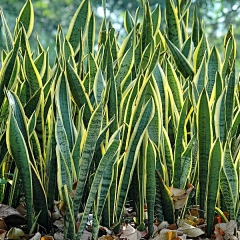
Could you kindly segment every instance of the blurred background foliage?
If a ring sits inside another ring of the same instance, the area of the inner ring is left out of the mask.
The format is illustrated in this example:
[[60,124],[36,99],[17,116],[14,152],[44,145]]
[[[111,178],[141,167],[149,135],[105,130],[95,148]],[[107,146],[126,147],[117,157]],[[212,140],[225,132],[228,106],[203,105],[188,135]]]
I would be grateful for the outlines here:
[[[230,24],[233,24],[236,40],[240,38],[240,28],[238,27],[240,20],[240,1],[234,0],[193,0],[192,8],[196,6],[197,13],[200,18],[204,20],[205,25],[205,29],[208,35],[210,45],[215,44],[222,54],[222,49],[223,36],[225,35]],[[69,22],[80,3],[82,0],[32,0],[35,12],[35,21],[34,30],[38,35],[42,45],[46,48],[49,46],[51,50],[50,52],[50,61],[53,62],[53,54],[51,54],[54,50],[55,44],[55,37],[58,25],[59,24],[62,26],[63,32],[67,33]],[[107,0],[107,14],[108,20],[111,20],[115,29],[121,32],[119,42],[125,35],[123,28],[123,19],[125,11],[128,10],[133,16],[137,8],[142,6],[142,0]],[[4,13],[11,31],[13,31],[15,24],[15,20],[25,1],[23,0],[1,0],[0,5]],[[91,0],[91,7],[98,17],[96,20],[96,27],[100,27],[103,16],[102,0]],[[153,9],[159,4],[164,10],[165,0],[149,0],[152,8]],[[162,12],[162,26],[164,26],[164,12]],[[36,37],[36,34],[32,34],[32,38]],[[0,40],[0,49],[1,47],[1,38]]]

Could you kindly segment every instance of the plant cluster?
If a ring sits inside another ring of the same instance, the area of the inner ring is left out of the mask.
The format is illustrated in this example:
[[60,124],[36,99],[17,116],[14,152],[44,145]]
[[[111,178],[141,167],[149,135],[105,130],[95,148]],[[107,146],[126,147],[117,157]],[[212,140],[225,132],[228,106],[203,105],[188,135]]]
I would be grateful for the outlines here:
[[[1,184],[1,199],[11,206],[16,206],[22,192],[27,211],[28,230],[33,229],[37,223],[48,230],[50,219],[49,211],[53,208],[54,200],[61,200],[61,207],[64,212],[65,238],[80,239],[88,219],[89,213],[93,213],[93,238],[97,239],[100,224],[118,231],[122,222],[126,203],[130,203],[136,210],[135,222],[140,228],[144,228],[145,220],[144,210],[147,206],[147,222],[149,237],[153,232],[153,223],[156,218],[160,221],[166,220],[171,224],[184,217],[191,205],[200,205],[200,216],[207,221],[206,235],[211,236],[214,217],[216,212],[224,217],[223,211],[229,212],[230,221],[238,219],[239,205],[240,102],[239,87],[235,74],[236,44],[232,27],[227,31],[223,45],[224,51],[222,60],[216,46],[210,49],[203,24],[194,13],[191,33],[188,31],[191,27],[188,21],[190,1],[180,1],[166,0],[166,31],[160,32],[161,15],[160,6],[151,11],[148,2],[144,3],[142,21],[138,9],[134,17],[127,11],[124,20],[127,37],[121,45],[117,42],[118,35],[112,25],[104,17],[99,33],[99,40],[95,39],[95,15],[91,10],[89,0],[83,0],[72,19],[66,37],[59,26],[56,37],[56,54],[54,66],[49,65],[49,49],[44,49],[37,37],[38,50],[32,51],[29,42],[34,23],[34,13],[31,0],[27,0],[17,19],[14,34],[10,32],[2,11],[1,16],[5,39],[5,49],[1,51],[0,92],[0,156],[2,181],[10,179],[11,184]],[[190,184],[196,188],[188,193],[187,202],[180,206],[169,189],[186,189]]]

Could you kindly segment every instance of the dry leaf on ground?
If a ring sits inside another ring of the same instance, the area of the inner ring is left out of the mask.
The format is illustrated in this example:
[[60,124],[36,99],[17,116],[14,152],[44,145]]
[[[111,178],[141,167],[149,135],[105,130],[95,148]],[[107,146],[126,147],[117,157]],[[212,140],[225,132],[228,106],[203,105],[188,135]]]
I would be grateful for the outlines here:
[[202,229],[195,227],[192,226],[186,223],[184,223],[179,229],[178,227],[178,231],[180,231],[187,235],[189,237],[198,237],[204,234],[205,233]]
[[40,240],[41,238],[41,234],[38,232],[29,240]]
[[14,227],[10,229],[7,235],[7,238],[10,239],[21,239],[22,236],[24,236],[24,231],[23,233],[22,229],[16,228]]
[[[235,234],[234,233],[234,232],[237,227],[237,224],[235,220],[231,220],[230,222],[226,223],[219,223],[215,225],[215,229],[220,229],[222,229],[220,230],[224,233],[224,237],[222,238],[227,239],[228,239]],[[217,231],[215,230],[217,232],[219,231],[217,230]]]
[[120,237],[121,238],[126,238],[128,240],[140,240],[141,238],[141,233],[130,225],[128,224],[129,225],[125,225],[124,224],[122,233]]
[[0,218],[4,219],[4,220],[7,225],[10,224],[12,226],[23,225],[25,222],[25,218],[15,209],[6,205],[2,204],[0,204]]
[[0,240],[4,240],[5,238],[5,236],[7,232],[6,230],[0,229]]
[[190,193],[193,189],[194,187],[190,184],[188,184],[188,188],[187,190],[179,189],[171,187],[169,188],[171,197],[172,197],[174,203],[175,209],[180,209],[184,207],[186,203],[188,197]]
[[54,239],[57,240],[64,240],[64,234],[62,232],[58,232],[54,234]]

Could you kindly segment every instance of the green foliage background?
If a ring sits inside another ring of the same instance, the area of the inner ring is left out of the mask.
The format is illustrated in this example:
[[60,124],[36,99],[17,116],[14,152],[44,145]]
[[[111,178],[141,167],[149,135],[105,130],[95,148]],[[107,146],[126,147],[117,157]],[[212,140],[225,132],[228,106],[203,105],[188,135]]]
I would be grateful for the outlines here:
[[[64,34],[67,31],[69,22],[81,1],[79,0],[33,0],[35,15],[34,31],[38,33],[40,39],[42,44],[45,48],[49,46],[51,50],[50,55],[50,62],[53,62],[54,55],[53,51],[55,44],[55,38],[58,24],[61,24]],[[210,47],[214,41],[214,43],[222,54],[222,46],[223,38],[230,24],[233,24],[235,33],[236,39],[240,39],[240,30],[237,26],[240,20],[240,3],[235,0],[220,0],[216,1],[212,0],[193,0],[192,8],[197,7],[197,13],[200,18],[204,20],[207,34],[209,39]],[[132,15],[141,4],[141,0],[126,1],[122,0],[107,0],[107,8],[109,12],[108,16],[118,27],[123,29],[123,15],[125,10],[128,10]],[[15,25],[15,20],[24,2],[23,0],[1,0],[0,6],[3,10],[10,28],[12,31]],[[98,17],[96,20],[96,26],[100,26],[102,17],[99,11],[102,4],[102,0],[93,0],[91,1],[93,9]],[[165,7],[165,0],[149,0],[152,9],[158,4],[160,4],[162,12],[162,17],[164,20],[164,14],[163,10]],[[31,38],[35,38],[37,36],[33,34]],[[194,11],[190,11],[191,14]],[[1,40],[0,43],[0,48],[1,47]]]

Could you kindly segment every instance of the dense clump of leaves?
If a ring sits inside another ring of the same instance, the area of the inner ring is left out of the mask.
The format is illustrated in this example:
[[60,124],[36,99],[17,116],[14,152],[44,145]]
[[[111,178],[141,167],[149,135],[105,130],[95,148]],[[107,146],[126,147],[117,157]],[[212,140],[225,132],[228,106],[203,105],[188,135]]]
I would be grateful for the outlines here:
[[[239,125],[240,121],[239,100],[239,88],[236,84],[235,68],[236,46],[232,26],[228,31],[224,40],[224,55],[222,60],[216,47],[210,49],[203,25],[195,14],[190,35],[188,20],[190,1],[180,1],[177,5],[171,0],[166,0],[166,29],[164,34],[160,31],[161,17],[160,5],[151,11],[148,1],[144,6],[142,23],[138,10],[134,18],[127,10],[125,14],[125,28],[128,35],[122,44],[118,44],[115,30],[104,18],[100,29],[98,43],[95,38],[95,16],[88,0],[82,1],[71,21],[66,37],[59,26],[56,37],[56,54],[54,66],[49,65],[49,49],[45,50],[37,37],[38,50],[33,52],[28,40],[32,33],[34,20],[34,13],[31,0],[27,0],[17,19],[13,35],[9,30],[3,14],[1,13],[6,49],[1,52],[0,93],[1,136],[0,143],[1,177],[5,179],[14,172],[12,186],[4,185],[1,189],[1,197],[9,195],[8,205],[16,206],[19,193],[16,184],[21,184],[25,199],[29,232],[36,223],[48,229],[50,220],[48,210],[52,210],[54,200],[60,200],[64,207],[65,238],[80,239],[88,219],[89,213],[93,212],[93,238],[97,238],[100,224],[118,231],[124,216],[124,207],[127,201],[136,209],[137,214],[135,222],[141,229],[144,225],[145,219],[144,209],[146,204],[148,211],[148,230],[149,236],[153,234],[153,222],[156,217],[158,221],[167,220],[170,224],[185,216],[190,205],[200,205],[200,216],[207,219],[207,236],[211,235],[215,212],[228,211],[231,220],[237,219],[239,210],[238,194],[239,180]],[[196,195],[192,194],[193,185],[196,189]]]

